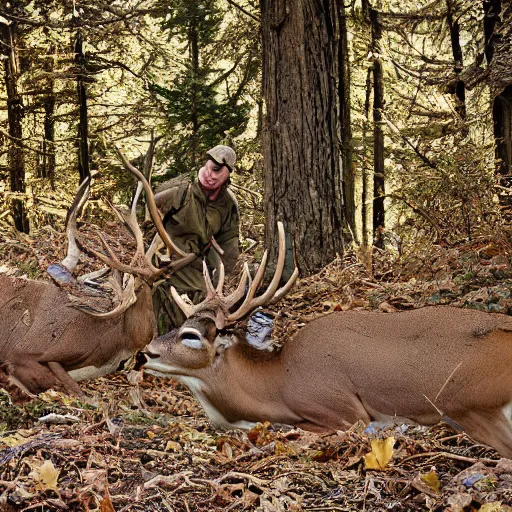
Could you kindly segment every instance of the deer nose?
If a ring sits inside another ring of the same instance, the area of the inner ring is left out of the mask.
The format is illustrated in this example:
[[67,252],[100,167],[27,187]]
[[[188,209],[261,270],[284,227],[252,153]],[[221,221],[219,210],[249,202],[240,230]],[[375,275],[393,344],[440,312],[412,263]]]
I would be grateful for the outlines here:
[[[148,359],[145,353],[141,351],[138,351],[135,355],[133,359],[134,359],[133,366],[133,370],[138,371],[140,371],[148,360]],[[126,362],[128,361],[122,361],[119,366],[117,370],[119,371],[127,369],[126,368]]]

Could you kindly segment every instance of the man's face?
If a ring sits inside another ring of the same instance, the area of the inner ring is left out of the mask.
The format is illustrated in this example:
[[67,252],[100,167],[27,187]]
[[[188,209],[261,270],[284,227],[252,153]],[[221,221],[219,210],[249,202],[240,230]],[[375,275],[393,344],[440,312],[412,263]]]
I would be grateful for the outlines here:
[[203,187],[207,190],[215,190],[221,187],[229,178],[229,168],[225,165],[220,166],[211,160],[208,160],[204,166],[199,172],[199,178]]

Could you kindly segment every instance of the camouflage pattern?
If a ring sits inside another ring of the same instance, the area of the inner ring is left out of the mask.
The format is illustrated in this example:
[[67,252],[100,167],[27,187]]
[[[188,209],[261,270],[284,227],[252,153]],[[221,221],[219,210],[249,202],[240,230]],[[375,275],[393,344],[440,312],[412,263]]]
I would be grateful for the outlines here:
[[164,214],[164,224],[167,231],[177,245],[186,252],[193,252],[199,256],[198,260],[184,268],[158,287],[154,295],[154,304],[158,325],[159,334],[163,334],[173,328],[181,325],[185,319],[182,313],[169,296],[170,287],[174,286],[180,294],[186,294],[195,304],[204,298],[204,280],[202,274],[202,259],[205,258],[211,270],[217,268],[219,255],[211,246],[212,235],[224,252],[222,259],[227,274],[232,271],[239,254],[239,213],[238,204],[234,195],[229,188],[229,182],[225,184],[216,201],[208,201],[197,180],[191,181],[185,177],[177,177],[165,183],[156,190],[155,197],[156,204]]

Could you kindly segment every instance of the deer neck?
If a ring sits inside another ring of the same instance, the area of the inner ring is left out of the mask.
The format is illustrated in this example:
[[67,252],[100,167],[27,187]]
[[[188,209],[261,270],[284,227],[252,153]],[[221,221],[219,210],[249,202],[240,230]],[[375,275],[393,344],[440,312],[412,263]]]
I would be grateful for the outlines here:
[[284,379],[279,354],[265,354],[242,343],[226,349],[208,369],[203,369],[192,373],[188,376],[177,378],[190,388],[215,426],[225,428],[251,428],[262,416],[272,422],[287,424],[295,422],[298,417],[287,407],[282,395]]
[[156,328],[153,311],[151,289],[146,283],[141,282],[136,294],[136,302],[126,311],[124,319],[124,328],[127,336],[131,341],[132,345],[131,348],[135,351],[143,348],[151,342],[155,334]]

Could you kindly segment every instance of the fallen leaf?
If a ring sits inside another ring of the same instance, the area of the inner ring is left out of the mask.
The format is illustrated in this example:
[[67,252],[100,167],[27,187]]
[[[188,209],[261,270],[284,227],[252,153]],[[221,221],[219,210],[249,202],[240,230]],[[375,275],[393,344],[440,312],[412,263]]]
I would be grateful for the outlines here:
[[110,496],[107,490],[105,490],[105,494],[103,498],[101,499],[100,504],[100,512],[115,512]]
[[32,435],[31,431],[24,430],[20,430],[11,435],[0,438],[0,444],[4,444],[10,447],[14,447],[22,444],[28,441]]
[[57,491],[57,483],[60,471],[55,468],[51,460],[45,460],[43,464],[33,472],[34,481],[36,482],[36,489],[41,490],[53,490]]
[[433,491],[436,493],[438,493],[440,489],[440,481],[438,476],[436,472],[431,470],[429,473],[424,474],[420,475],[421,480]]
[[497,502],[491,502],[484,504],[479,508],[480,512],[510,512],[512,511],[512,507],[506,505],[502,505],[501,501]]
[[389,437],[383,440],[373,439],[371,442],[372,451],[363,456],[366,469],[383,470],[387,467],[393,456],[394,451],[393,446],[396,440],[392,437]]

